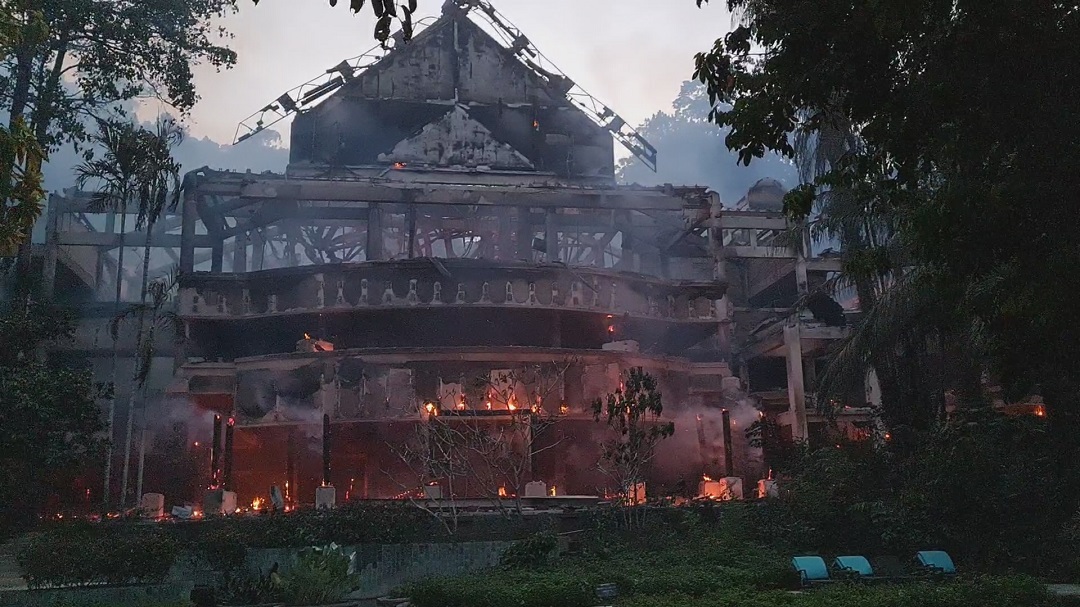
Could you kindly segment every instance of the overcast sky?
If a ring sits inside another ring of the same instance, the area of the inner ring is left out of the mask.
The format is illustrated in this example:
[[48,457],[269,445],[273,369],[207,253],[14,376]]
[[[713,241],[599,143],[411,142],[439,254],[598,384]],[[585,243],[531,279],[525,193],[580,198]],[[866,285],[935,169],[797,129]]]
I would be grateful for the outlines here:
[[[714,40],[730,30],[731,18],[719,0],[699,10],[693,0],[491,0],[495,7],[523,32],[551,60],[579,84],[635,125],[656,111],[669,108],[682,82],[692,75],[694,53],[710,48]],[[375,45],[372,37],[373,17],[367,10],[357,17],[347,10],[348,0],[331,9],[326,0],[263,0],[255,7],[250,0],[239,1],[240,11],[224,22],[235,35],[231,45],[239,54],[236,68],[220,73],[202,66],[196,68],[197,83],[203,98],[188,120],[193,136],[208,136],[220,142],[231,141],[239,122],[286,91],[320,74],[343,59],[361,55]],[[421,16],[438,15],[443,0],[419,0]],[[287,135],[287,127],[280,123],[277,128]],[[147,106],[148,114],[158,110]]]

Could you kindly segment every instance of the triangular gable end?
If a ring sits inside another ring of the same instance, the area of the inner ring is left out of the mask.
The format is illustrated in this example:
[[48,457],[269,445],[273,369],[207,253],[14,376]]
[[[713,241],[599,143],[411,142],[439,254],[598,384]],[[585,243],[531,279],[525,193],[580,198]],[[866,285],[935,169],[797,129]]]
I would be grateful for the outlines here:
[[512,51],[504,46],[465,14],[454,12],[442,17],[407,45],[390,53],[348,83],[338,95],[371,99],[424,100],[453,100],[484,103],[537,103],[543,106],[568,106],[565,98],[552,89],[543,77],[517,59]]
[[488,128],[470,117],[466,108],[460,105],[455,107],[440,119],[423,127],[420,133],[396,144],[391,152],[379,155],[380,162],[387,162],[444,167],[454,166],[473,167],[485,166],[493,168],[528,170],[534,170],[535,166],[529,159],[507,144],[497,140]]

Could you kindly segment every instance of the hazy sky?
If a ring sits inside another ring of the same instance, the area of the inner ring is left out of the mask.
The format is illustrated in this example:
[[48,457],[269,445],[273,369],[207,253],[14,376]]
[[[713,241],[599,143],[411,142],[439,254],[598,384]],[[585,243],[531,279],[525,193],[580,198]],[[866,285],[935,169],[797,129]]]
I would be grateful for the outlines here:
[[[730,30],[731,19],[720,0],[699,10],[693,0],[492,0],[493,5],[532,40],[535,45],[570,77],[634,125],[658,110],[667,109],[679,90],[681,83],[692,75],[694,53],[710,48],[714,40]],[[238,52],[237,68],[219,73],[200,65],[195,72],[202,99],[188,122],[194,136],[208,136],[220,142],[231,141],[239,122],[286,91],[320,74],[343,59],[359,56],[375,45],[371,34],[375,19],[367,10],[358,16],[349,13],[346,0],[331,8],[326,0],[263,0],[255,7],[250,0],[239,1],[240,11],[224,21],[235,36],[230,45]],[[419,16],[439,15],[443,0],[419,0]],[[287,127],[283,122],[276,127],[287,137]]]

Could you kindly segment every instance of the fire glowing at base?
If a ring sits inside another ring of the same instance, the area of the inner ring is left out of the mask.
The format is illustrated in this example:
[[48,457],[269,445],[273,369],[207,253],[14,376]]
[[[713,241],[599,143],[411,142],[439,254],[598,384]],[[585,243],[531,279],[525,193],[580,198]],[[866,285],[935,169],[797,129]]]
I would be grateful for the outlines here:
[[500,487],[498,490],[498,496],[501,497],[507,497],[507,492],[505,487]]
[[255,497],[251,503],[251,509],[255,511],[259,511],[263,505],[263,499],[260,497]]

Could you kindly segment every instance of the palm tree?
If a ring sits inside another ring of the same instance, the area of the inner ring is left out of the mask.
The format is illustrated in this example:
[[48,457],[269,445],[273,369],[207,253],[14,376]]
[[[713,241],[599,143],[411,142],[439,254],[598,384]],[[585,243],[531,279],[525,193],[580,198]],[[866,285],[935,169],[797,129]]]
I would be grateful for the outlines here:
[[[100,158],[88,160],[76,167],[76,181],[80,188],[92,182],[99,187],[92,195],[91,206],[94,211],[109,210],[120,214],[120,246],[118,251],[115,287],[114,316],[120,316],[123,280],[123,264],[128,212],[136,210],[136,229],[145,228],[144,257],[140,304],[146,304],[151,237],[154,225],[166,208],[175,206],[179,198],[179,164],[171,157],[171,148],[181,140],[182,132],[173,120],[161,119],[153,132],[128,121],[98,119],[98,131],[90,140],[104,150]],[[146,380],[142,370],[137,364],[130,400],[125,443],[125,462],[120,504],[126,501],[130,458],[133,409],[136,387]],[[114,395],[110,400],[108,418],[109,445],[105,467],[104,507],[108,511],[110,495],[116,403]],[[112,355],[112,383],[116,384],[118,368],[118,343],[114,336]],[[136,342],[137,351],[142,340],[142,325],[140,321]]]
[[148,422],[146,400],[146,381],[152,368],[155,352],[155,345],[158,331],[167,331],[177,343],[184,339],[183,321],[171,306],[179,280],[179,272],[175,267],[170,273],[149,283],[143,288],[144,301],[128,308],[114,318],[110,324],[110,332],[114,340],[118,339],[121,324],[133,318],[137,319],[137,325],[140,337],[137,341],[136,358],[135,385],[143,396],[143,413],[140,434],[138,471],[135,495],[142,496],[144,462],[147,440]]

